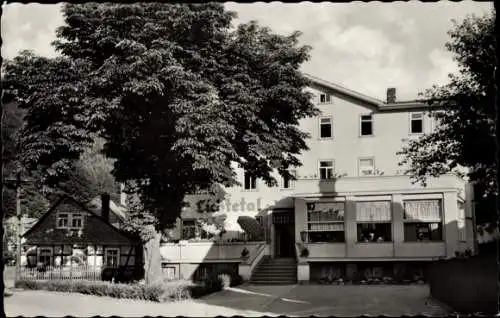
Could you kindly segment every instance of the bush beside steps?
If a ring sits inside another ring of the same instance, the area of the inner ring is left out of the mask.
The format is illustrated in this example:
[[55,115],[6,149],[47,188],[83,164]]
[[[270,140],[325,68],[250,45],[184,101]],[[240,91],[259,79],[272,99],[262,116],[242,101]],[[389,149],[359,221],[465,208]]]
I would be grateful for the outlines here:
[[201,284],[195,284],[187,280],[167,281],[150,285],[146,285],[133,283],[129,284],[113,283],[101,281],[69,280],[16,280],[15,285],[16,288],[32,290],[41,290],[78,293],[92,295],[128,299],[153,301],[158,302],[170,302],[183,300],[193,298],[198,298],[222,290],[224,286],[223,280],[220,277],[206,278]]

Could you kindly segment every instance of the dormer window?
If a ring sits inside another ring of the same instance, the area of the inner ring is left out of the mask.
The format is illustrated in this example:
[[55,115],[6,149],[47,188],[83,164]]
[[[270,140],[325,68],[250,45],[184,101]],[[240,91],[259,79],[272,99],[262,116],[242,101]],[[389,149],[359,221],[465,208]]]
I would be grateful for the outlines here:
[[331,103],[331,96],[329,94],[323,93],[321,94],[320,95],[319,102],[322,104]]

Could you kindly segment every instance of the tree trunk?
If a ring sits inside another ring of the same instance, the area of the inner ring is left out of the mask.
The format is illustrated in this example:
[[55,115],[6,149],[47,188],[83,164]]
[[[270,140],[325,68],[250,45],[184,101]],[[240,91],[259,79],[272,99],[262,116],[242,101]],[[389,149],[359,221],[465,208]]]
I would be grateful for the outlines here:
[[144,275],[146,284],[152,284],[156,282],[161,281],[163,277],[161,265],[160,242],[161,236],[161,232],[155,231],[150,240],[146,241],[143,246],[144,264]]

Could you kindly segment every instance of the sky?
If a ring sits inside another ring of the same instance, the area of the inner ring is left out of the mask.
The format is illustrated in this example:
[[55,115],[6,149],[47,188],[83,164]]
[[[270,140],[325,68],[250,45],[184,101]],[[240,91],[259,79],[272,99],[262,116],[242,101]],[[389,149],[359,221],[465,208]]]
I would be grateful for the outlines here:
[[[447,83],[449,73],[457,72],[457,66],[450,53],[446,51],[445,44],[449,38],[446,32],[453,27],[451,20],[461,21],[469,14],[482,15],[492,10],[494,2],[477,2],[469,1],[455,2],[441,1],[433,3],[424,3],[417,1],[384,3],[355,1],[350,3],[315,3],[305,2],[290,4],[276,2],[266,3],[258,2],[246,4],[230,2],[226,3],[227,9],[237,12],[238,18],[234,23],[243,23],[254,20],[280,34],[287,35],[297,30],[302,32],[301,43],[312,47],[310,60],[304,64],[302,70],[307,73],[385,101],[387,87],[396,87],[398,100],[408,100],[417,98],[418,94],[435,84],[442,85]],[[62,4],[6,4],[1,18],[2,54],[3,58],[12,58],[21,50],[30,49],[41,55],[52,56],[56,54],[50,44],[55,38],[55,29],[64,23],[60,9]]]

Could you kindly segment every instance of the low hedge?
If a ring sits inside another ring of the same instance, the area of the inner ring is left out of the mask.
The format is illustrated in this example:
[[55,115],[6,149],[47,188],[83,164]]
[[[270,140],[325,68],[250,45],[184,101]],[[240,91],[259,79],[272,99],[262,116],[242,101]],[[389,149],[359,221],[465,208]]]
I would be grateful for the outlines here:
[[223,281],[216,277],[207,279],[200,284],[194,284],[187,280],[170,281],[148,285],[133,283],[129,284],[113,283],[102,281],[70,280],[18,280],[14,283],[16,288],[35,290],[41,290],[78,293],[99,296],[106,296],[110,297],[161,302],[169,302],[201,297],[223,289]]

